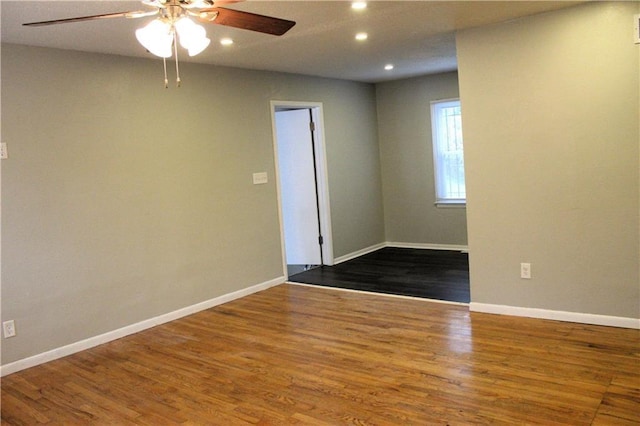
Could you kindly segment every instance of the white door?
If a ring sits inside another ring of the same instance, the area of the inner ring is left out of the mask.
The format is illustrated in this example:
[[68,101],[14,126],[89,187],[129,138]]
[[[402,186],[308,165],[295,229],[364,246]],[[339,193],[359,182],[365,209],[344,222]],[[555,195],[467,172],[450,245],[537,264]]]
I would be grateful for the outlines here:
[[314,165],[314,150],[312,134],[310,126],[311,117],[309,108],[300,110],[276,111],[275,116],[278,151],[278,157],[286,257],[286,264],[291,265],[322,265],[321,255],[318,207],[315,170]]

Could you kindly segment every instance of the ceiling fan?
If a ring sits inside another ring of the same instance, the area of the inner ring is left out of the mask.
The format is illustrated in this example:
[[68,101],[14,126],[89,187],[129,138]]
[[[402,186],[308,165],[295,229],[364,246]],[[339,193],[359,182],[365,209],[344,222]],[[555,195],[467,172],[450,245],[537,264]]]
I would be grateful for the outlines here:
[[180,83],[178,66],[177,47],[178,42],[187,50],[190,56],[195,56],[204,50],[210,42],[203,27],[193,22],[190,18],[205,23],[211,23],[273,35],[280,36],[284,34],[295,25],[294,21],[221,7],[217,5],[235,3],[243,0],[143,0],[142,4],[153,9],[111,13],[35,22],[26,23],[22,25],[32,27],[113,18],[140,18],[152,16],[158,17],[136,32],[136,38],[151,53],[165,59],[165,87],[169,87],[166,75],[166,59],[175,54],[177,79],[178,87]]

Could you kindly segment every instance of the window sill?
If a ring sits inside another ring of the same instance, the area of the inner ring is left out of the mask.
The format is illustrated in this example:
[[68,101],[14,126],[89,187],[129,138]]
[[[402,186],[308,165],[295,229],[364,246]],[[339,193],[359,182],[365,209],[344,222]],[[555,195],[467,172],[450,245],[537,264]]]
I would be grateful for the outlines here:
[[466,208],[466,201],[438,201],[434,203],[437,208]]

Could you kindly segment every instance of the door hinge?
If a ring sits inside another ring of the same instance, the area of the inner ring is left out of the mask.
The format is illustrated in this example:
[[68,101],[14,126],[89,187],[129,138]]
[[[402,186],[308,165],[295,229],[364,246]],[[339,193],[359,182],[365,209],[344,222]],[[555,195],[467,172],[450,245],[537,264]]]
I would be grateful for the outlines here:
[[316,130],[315,128],[315,124],[312,120],[310,123],[310,131],[312,131],[312,132]]
[[319,235],[321,236],[318,237],[319,245],[323,245],[324,239],[323,241],[323,236]]

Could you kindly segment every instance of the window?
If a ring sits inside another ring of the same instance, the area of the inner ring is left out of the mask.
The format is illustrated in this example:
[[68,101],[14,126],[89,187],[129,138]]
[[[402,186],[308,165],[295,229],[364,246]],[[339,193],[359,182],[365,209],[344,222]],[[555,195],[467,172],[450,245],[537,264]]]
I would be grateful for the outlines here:
[[433,139],[436,197],[436,204],[455,204],[464,205],[466,201],[466,196],[461,118],[461,111],[459,98],[451,100],[437,101],[431,103],[431,112]]

